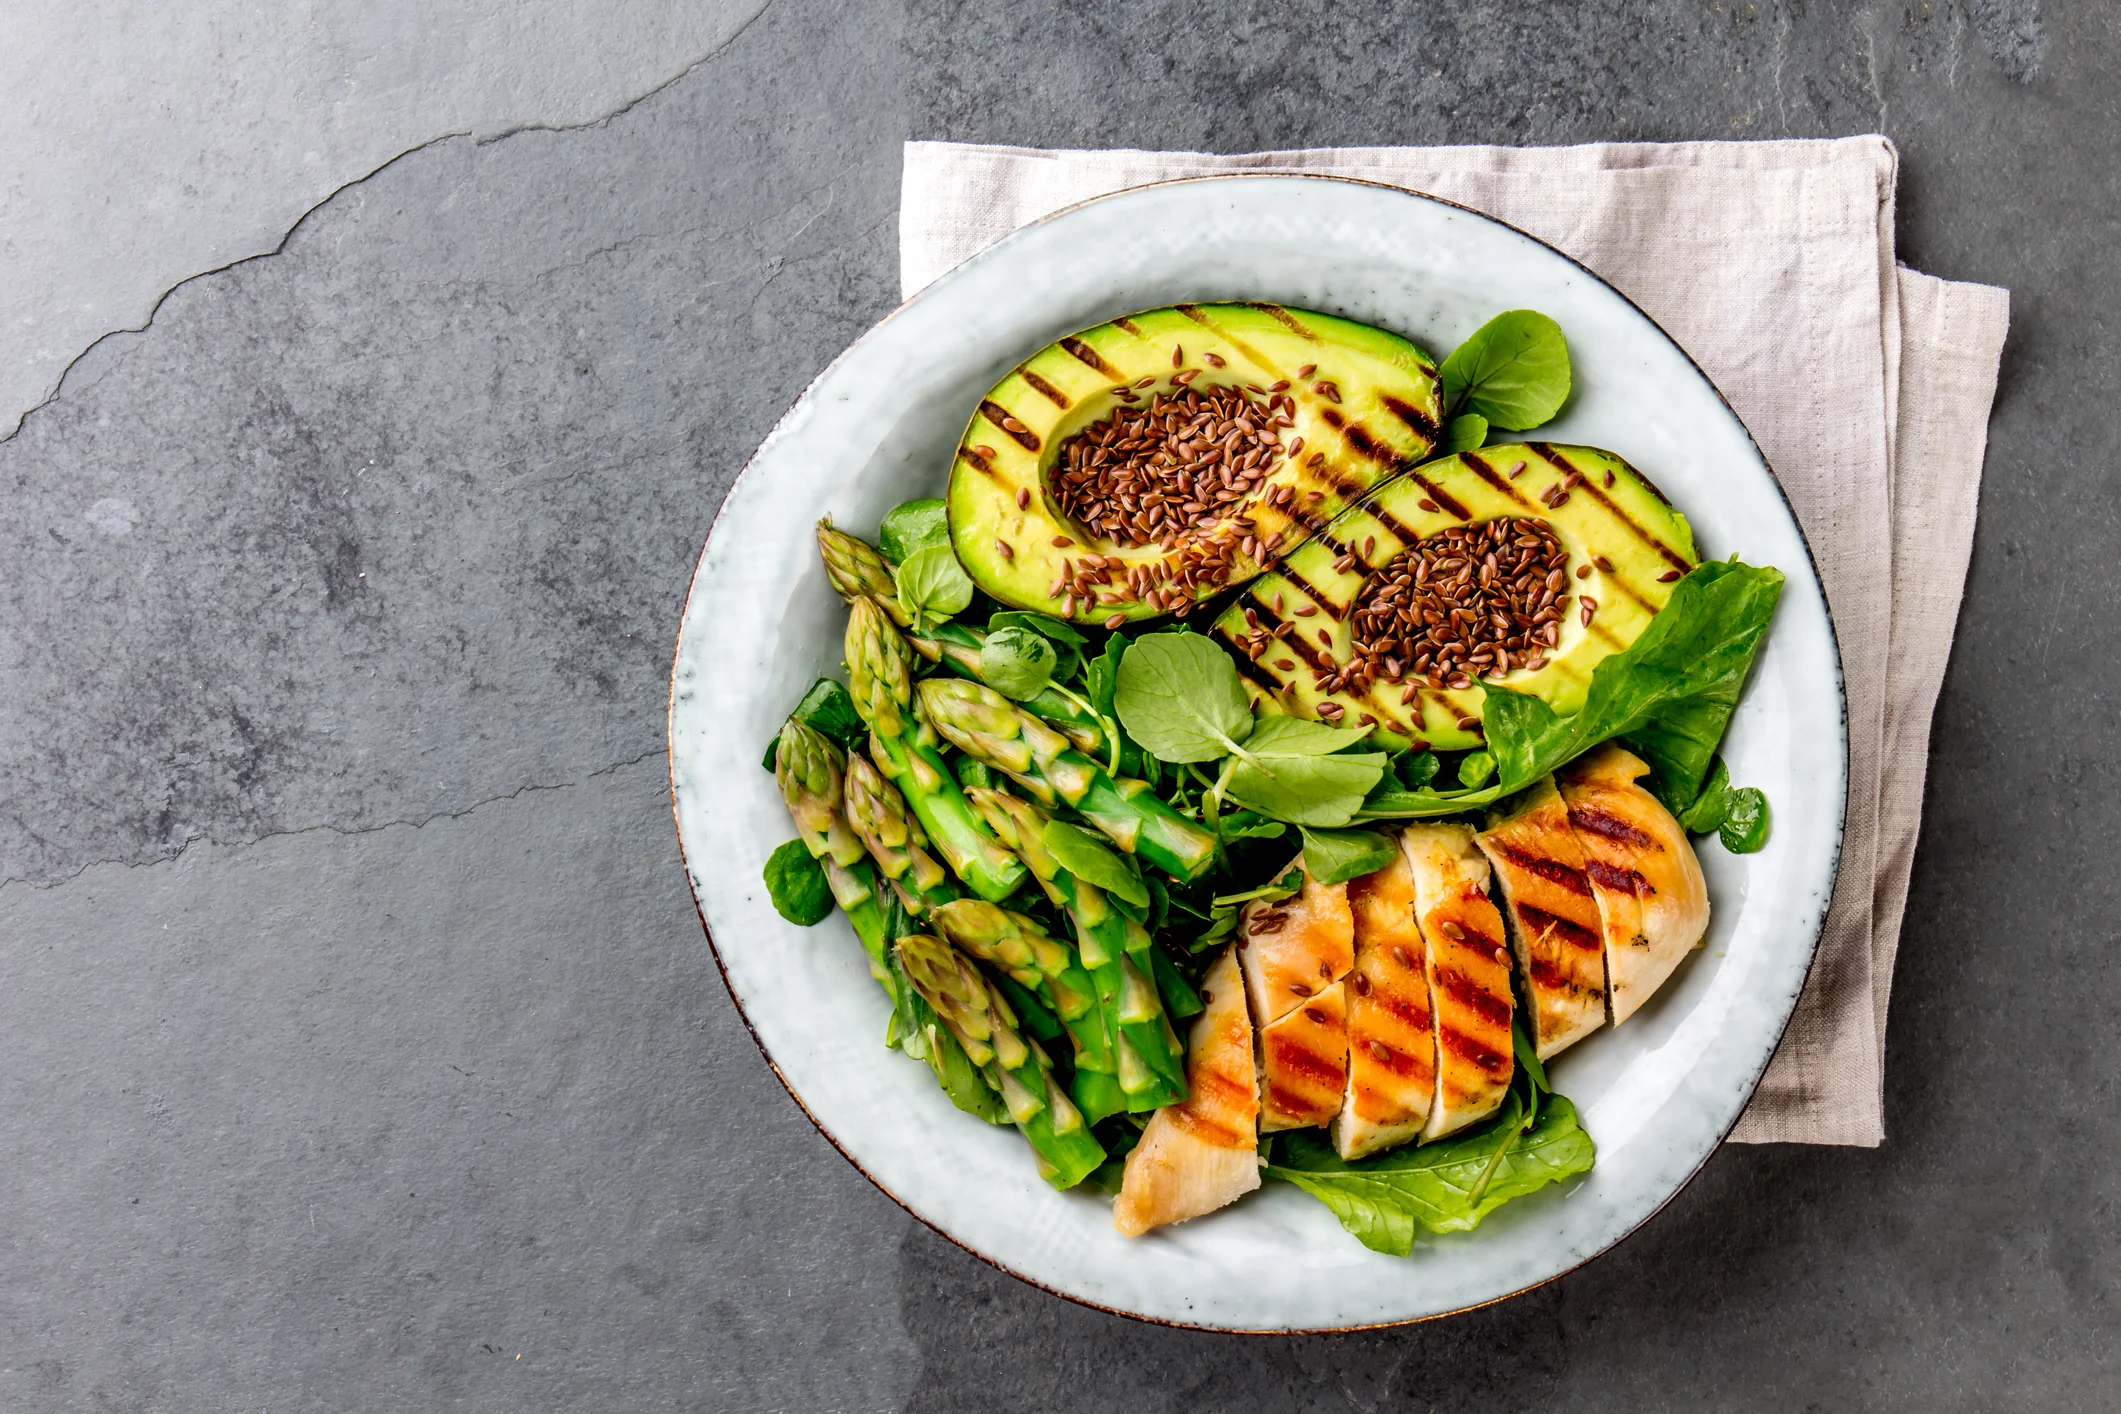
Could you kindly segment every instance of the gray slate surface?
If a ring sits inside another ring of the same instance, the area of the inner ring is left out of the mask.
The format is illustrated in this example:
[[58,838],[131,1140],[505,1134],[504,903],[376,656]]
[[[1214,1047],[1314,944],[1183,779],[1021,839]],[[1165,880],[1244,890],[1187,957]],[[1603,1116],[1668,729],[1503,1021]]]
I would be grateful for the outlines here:
[[[2095,4],[1512,6],[1026,6],[912,3],[905,8],[777,4],[694,74],[598,127],[428,146],[327,201],[276,254],[183,286],[144,333],[105,341],[0,450],[0,961],[0,1147],[0,1408],[27,1410],[733,1409],[758,1410],[2104,1409],[2116,1404],[2114,1021],[2115,668],[2116,158],[2121,29]],[[2009,284],[2015,300],[1968,601],[1936,731],[1930,808],[1893,1009],[1885,1149],[1729,1148],[1641,1234],[1579,1273],[1506,1305],[1415,1329],[1261,1341],[1163,1330],[1077,1308],[998,1275],[913,1223],[834,1155],[770,1077],[724,994],[684,894],[662,777],[663,674],[689,564],[735,468],[811,375],[894,303],[897,148],[905,137],[1185,147],[1831,135],[1884,129],[1902,145],[1902,258],[1936,274]]]

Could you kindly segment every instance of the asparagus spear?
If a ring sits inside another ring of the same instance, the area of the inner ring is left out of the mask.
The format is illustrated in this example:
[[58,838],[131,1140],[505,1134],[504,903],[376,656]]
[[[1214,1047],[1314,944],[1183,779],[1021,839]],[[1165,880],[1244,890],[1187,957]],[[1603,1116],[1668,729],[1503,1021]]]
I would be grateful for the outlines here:
[[916,854],[940,877],[942,868],[918,849],[918,825],[907,819],[896,793],[859,754],[849,760],[835,743],[805,724],[791,720],[784,725],[776,751],[775,776],[804,844],[823,863],[828,883],[868,956],[872,972],[893,1004],[893,1025],[886,1042],[929,1064],[940,1085],[960,1109],[994,1122],[1008,1122],[998,1096],[937,1017],[904,980],[890,945],[899,933],[912,931],[898,902],[881,889],[876,866],[865,854],[865,834],[842,808],[847,797],[859,794],[897,808],[897,828],[886,822],[871,830],[878,842],[866,846],[881,859],[896,849],[901,873],[911,870]]
[[1109,1029],[1110,1010],[1101,1006],[1097,985],[1071,947],[1045,933],[1034,920],[981,900],[964,899],[937,907],[931,921],[937,933],[962,951],[998,969],[1048,1004],[1067,1030],[1074,1047],[1073,1098],[1090,1123],[1132,1108],[1119,1080],[1114,1036]]
[[1145,926],[1114,908],[1102,890],[1066,871],[1040,838],[1049,818],[1033,804],[1001,791],[975,788],[967,795],[1000,838],[1018,854],[1057,908],[1067,914],[1077,933],[1082,960],[1096,986],[1100,1010],[1111,1035],[1121,1089],[1129,1112],[1144,1112],[1187,1098],[1183,1049],[1168,1021],[1155,987],[1150,985],[1152,940]]
[[875,600],[899,626],[906,627],[911,621],[896,597],[896,583],[893,569],[877,550],[866,542],[833,527],[828,516],[817,523],[816,536],[828,581],[836,592],[851,606],[857,599],[867,597]]
[[845,816],[882,875],[898,887],[910,913],[925,914],[931,906],[958,896],[947,871],[927,850],[928,840],[917,819],[908,813],[903,796],[867,757],[858,752],[849,754],[844,787]]
[[940,939],[924,934],[911,934],[898,940],[897,953],[906,979],[934,1011],[1002,1097],[1010,1115],[1037,1155],[1040,1176],[1057,1189],[1066,1189],[1081,1181],[1103,1161],[1104,1152],[1081,1113],[1052,1076],[1050,1061],[1035,1043],[1020,1033],[1008,1004],[965,956]]
[[[898,627],[908,630],[911,620],[896,596],[895,572],[890,562],[868,543],[837,529],[827,519],[818,522],[817,537],[829,584],[851,606],[857,598],[872,598]],[[1096,714],[1049,687],[1023,703],[1028,710],[1055,725],[1077,749],[1094,757],[1108,753],[1111,745],[1107,726]],[[908,633],[909,646],[930,662],[944,663],[957,672],[984,683],[980,654],[986,638],[985,631],[956,622],[938,625],[929,637]]]
[[896,1004],[899,992],[888,964],[888,919],[877,889],[877,874],[843,809],[844,755],[835,743],[803,723],[791,720],[783,726],[776,751],[775,778],[807,850],[823,863],[827,881],[868,956],[872,973]]
[[1127,853],[1139,855],[1177,878],[1188,881],[1208,869],[1215,857],[1216,837],[1160,800],[1144,781],[1114,778],[1071,746],[1059,733],[994,690],[966,680],[931,678],[919,683],[918,696],[921,717],[950,743],[987,766],[1010,776],[1043,806],[1065,801]]
[[871,729],[870,750],[878,771],[899,787],[936,850],[973,892],[994,902],[1010,896],[1025,880],[1025,868],[997,843],[987,825],[972,811],[928,735],[912,717],[912,652],[878,600],[862,595],[851,603],[845,645],[850,691],[858,712]]

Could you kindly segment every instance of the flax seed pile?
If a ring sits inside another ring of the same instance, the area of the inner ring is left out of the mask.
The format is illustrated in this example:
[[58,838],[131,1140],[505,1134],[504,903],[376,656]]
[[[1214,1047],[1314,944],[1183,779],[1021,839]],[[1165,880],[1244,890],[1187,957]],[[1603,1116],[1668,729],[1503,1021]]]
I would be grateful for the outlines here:
[[1517,668],[1538,669],[1558,642],[1562,618],[1568,607],[1568,555],[1544,521],[1502,518],[1475,525],[1449,528],[1421,541],[1367,584],[1350,617],[1352,659],[1320,681],[1323,691],[1362,691],[1376,681],[1408,684],[1402,700],[1411,703],[1417,687],[1465,689],[1478,677],[1499,677]]
[[1244,388],[1227,386],[1191,387],[1190,371],[1174,376],[1175,390],[1155,393],[1145,404],[1133,404],[1139,386],[1113,390],[1124,405],[1063,442],[1051,481],[1054,498],[1062,510],[1096,536],[1130,548],[1160,540],[1167,553],[1189,534],[1210,526],[1248,497],[1285,457],[1301,452],[1301,438],[1285,448],[1280,435],[1292,424],[1295,405],[1283,381],[1261,391],[1263,401]]

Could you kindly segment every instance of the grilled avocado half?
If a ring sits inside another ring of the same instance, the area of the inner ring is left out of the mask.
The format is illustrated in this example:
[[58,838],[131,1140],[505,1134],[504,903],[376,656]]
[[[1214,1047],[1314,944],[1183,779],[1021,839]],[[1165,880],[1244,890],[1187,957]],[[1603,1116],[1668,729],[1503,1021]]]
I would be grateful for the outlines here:
[[[1379,575],[1392,573],[1411,545],[1449,528],[1507,518],[1542,521],[1568,553],[1564,593],[1571,599],[1542,668],[1519,667],[1495,680],[1512,690],[1539,696],[1563,716],[1581,709],[1595,664],[1632,643],[1670,596],[1672,584],[1699,561],[1689,524],[1652,483],[1619,457],[1595,448],[1525,441],[1439,458],[1385,484],[1251,584],[1215,621],[1214,633],[1232,648],[1257,710],[1330,720],[1345,726],[1374,724],[1388,746],[1461,751],[1482,745],[1478,721],[1485,692],[1477,680],[1463,690],[1416,685],[1419,679],[1374,682],[1361,691],[1320,691],[1318,679],[1352,659],[1350,614]],[[1587,624],[1577,608],[1586,594],[1597,604]]]
[[[1414,344],[1388,332],[1329,315],[1268,304],[1184,305],[1134,314],[1058,340],[1019,365],[983,398],[956,451],[947,496],[951,538],[957,557],[980,588],[1005,604],[1087,622],[1150,618],[1192,603],[1255,577],[1377,486],[1421,461],[1436,440],[1440,412],[1435,365]],[[1294,456],[1282,454],[1265,480],[1207,525],[1190,526],[1168,551],[1157,539],[1135,546],[1096,536],[1064,511],[1053,491],[1053,474],[1065,441],[1123,408],[1146,408],[1158,394],[1220,386],[1245,389],[1256,402],[1282,395],[1295,403],[1279,445],[1303,444]],[[1197,582],[1185,571],[1205,559],[1216,567]],[[1086,568],[1093,582],[1079,594]]]

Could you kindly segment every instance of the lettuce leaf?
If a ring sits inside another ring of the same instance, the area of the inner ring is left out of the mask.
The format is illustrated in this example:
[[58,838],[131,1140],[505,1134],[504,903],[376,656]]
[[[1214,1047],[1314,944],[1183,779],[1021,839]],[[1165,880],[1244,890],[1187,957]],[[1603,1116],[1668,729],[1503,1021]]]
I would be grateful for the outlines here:
[[1514,1087],[1500,1115],[1477,1130],[1418,1147],[1409,1146],[1356,1162],[1341,1160],[1326,1138],[1303,1130],[1276,1137],[1273,1160],[1262,1170],[1267,1178],[1291,1183],[1325,1203],[1350,1233],[1372,1250],[1403,1257],[1410,1254],[1417,1228],[1436,1233],[1470,1230],[1499,1205],[1591,1169],[1596,1150],[1567,1098],[1545,1095],[1531,1128],[1517,1135],[1498,1159],[1497,1150],[1522,1123],[1528,1098]]
[[1596,664],[1583,709],[1560,717],[1540,698],[1488,684],[1482,713],[1487,745],[1499,771],[1495,782],[1477,791],[1387,790],[1368,797],[1359,818],[1419,817],[1454,813],[1493,803],[1516,792],[1603,741],[1622,736],[1652,768],[1652,787],[1662,798],[1692,801],[1699,793],[1786,581],[1777,569],[1710,560],[1679,580],[1670,599],[1632,645]]

